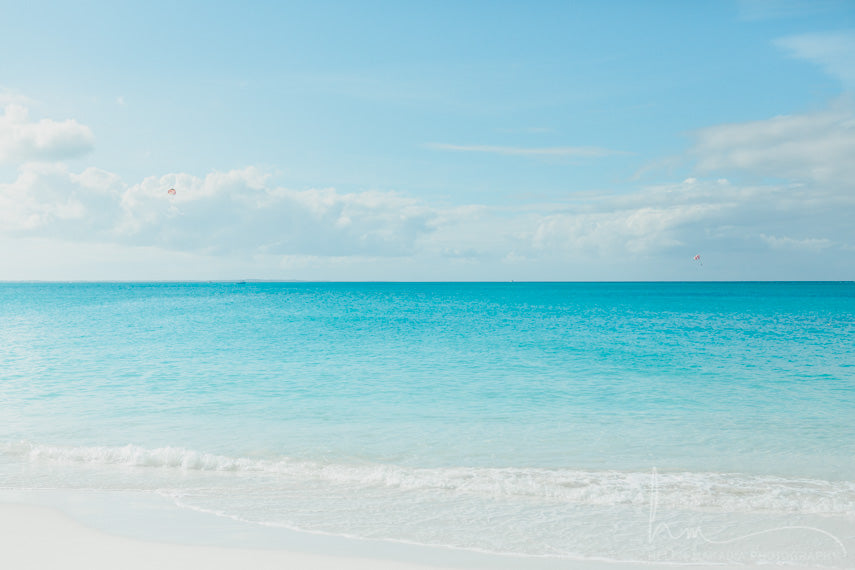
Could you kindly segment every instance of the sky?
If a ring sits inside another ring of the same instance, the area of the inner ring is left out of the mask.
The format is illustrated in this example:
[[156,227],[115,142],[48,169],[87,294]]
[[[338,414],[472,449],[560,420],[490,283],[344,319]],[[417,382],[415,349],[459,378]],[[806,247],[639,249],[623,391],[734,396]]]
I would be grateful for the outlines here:
[[855,280],[855,0],[781,0],[453,2],[186,2],[19,2],[0,0],[0,280],[226,280],[455,281]]

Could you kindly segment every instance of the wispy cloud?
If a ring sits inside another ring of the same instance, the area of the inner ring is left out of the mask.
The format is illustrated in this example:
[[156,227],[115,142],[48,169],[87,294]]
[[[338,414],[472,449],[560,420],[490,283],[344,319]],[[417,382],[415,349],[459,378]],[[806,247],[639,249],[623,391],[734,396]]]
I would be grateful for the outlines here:
[[811,238],[797,239],[786,236],[781,237],[773,235],[768,235],[761,233],[760,238],[771,247],[775,249],[785,249],[789,248],[815,251],[819,251],[836,245],[831,240],[824,238]]
[[842,106],[829,110],[799,115],[781,116],[759,121],[720,125],[696,132],[696,143],[691,152],[697,159],[697,167],[704,173],[738,171],[784,179],[820,182],[827,185],[851,188],[855,173],[855,117],[849,109]]
[[555,132],[554,129],[546,127],[525,127],[523,128],[503,128],[497,129],[497,132],[507,133],[522,134],[544,134],[551,133]]
[[537,148],[485,145],[463,145],[443,143],[428,143],[424,146],[430,149],[459,152],[469,152],[536,157],[601,157],[613,155],[630,154],[626,152],[598,147],[535,147]]
[[855,31],[848,31],[819,33],[790,36],[778,40],[774,43],[793,57],[811,62],[822,67],[825,72],[841,80],[846,89],[855,89]]

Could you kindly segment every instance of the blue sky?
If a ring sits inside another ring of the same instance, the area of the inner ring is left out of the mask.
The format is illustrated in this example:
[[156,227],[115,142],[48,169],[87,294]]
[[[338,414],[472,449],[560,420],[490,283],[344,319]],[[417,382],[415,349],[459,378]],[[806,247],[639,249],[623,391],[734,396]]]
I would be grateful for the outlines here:
[[689,2],[273,2],[267,3],[159,2],[0,3],[0,253],[0,279],[623,280],[855,279],[855,112],[855,1],[749,0]]

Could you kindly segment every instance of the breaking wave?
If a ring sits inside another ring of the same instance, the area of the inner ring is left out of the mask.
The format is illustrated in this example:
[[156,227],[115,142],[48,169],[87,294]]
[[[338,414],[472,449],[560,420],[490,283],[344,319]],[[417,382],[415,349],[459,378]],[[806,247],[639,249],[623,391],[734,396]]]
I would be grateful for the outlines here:
[[662,507],[718,512],[821,514],[855,516],[855,482],[709,472],[601,471],[569,469],[474,467],[441,467],[425,468],[373,463],[325,463],[284,457],[268,458],[230,457],[176,447],[146,448],[135,445],[115,446],[53,446],[21,441],[0,445],[2,455],[22,462],[130,468],[137,470],[158,470],[159,475],[199,473],[226,474],[233,477],[264,477],[268,482],[292,485],[307,484],[413,493],[428,492],[499,499],[523,498],[554,504],[645,506],[654,499]]

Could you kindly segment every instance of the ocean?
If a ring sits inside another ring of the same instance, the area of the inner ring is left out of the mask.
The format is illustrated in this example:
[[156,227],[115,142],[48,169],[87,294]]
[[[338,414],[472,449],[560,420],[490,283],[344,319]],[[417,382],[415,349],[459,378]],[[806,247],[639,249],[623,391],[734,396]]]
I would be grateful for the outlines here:
[[167,498],[178,507],[266,527],[536,559],[755,565],[800,563],[831,568],[851,568],[855,559],[855,284],[849,282],[719,283],[8,283],[0,284],[0,487],[4,490],[92,490],[145,493]]

